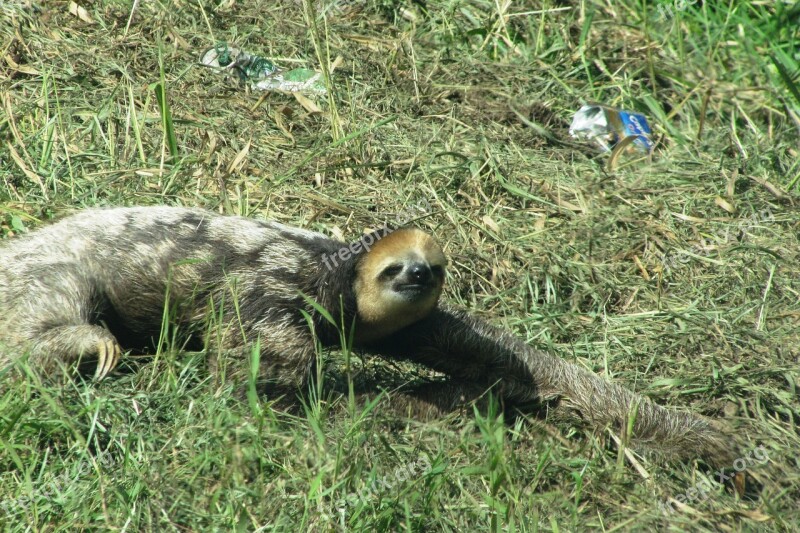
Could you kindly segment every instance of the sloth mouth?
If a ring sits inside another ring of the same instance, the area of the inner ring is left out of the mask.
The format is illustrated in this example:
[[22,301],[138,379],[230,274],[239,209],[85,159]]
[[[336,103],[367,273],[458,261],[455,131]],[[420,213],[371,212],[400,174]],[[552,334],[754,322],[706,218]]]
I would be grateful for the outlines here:
[[409,297],[420,297],[430,292],[433,284],[429,283],[407,282],[409,283],[397,283],[394,288],[396,292],[400,293]]

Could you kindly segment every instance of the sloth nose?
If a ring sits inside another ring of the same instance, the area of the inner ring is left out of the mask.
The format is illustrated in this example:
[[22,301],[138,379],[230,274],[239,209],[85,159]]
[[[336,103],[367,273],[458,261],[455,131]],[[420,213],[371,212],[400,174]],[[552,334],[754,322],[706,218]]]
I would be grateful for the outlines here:
[[427,264],[421,263],[413,263],[409,268],[409,276],[412,281],[419,283],[429,283],[432,279],[432,273],[430,269]]

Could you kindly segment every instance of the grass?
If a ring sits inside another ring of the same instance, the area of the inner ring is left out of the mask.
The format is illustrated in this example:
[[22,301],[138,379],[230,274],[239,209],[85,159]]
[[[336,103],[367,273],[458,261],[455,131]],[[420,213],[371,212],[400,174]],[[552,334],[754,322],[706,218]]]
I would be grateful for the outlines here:
[[[507,422],[494,410],[423,423],[392,411],[390,398],[355,406],[326,392],[329,375],[299,414],[274,410],[266,398],[242,403],[212,385],[200,356],[167,349],[154,361],[100,384],[45,385],[34,380],[0,388],[0,521],[7,531],[138,530],[500,530],[547,531],[603,530],[792,531],[800,525],[798,358],[800,354],[800,243],[798,239],[800,167],[800,8],[788,2],[652,4],[644,1],[511,3],[480,0],[418,3],[395,0],[272,2],[145,2],[83,1],[74,15],[68,2],[10,1],[0,5],[0,230],[8,238],[74,209],[97,205],[180,204],[273,219],[350,239],[423,203],[434,212],[418,224],[438,234],[452,262],[446,297],[548,350],[670,406],[719,418],[736,427],[751,450],[762,444],[769,460],[749,468],[756,481],[751,495],[741,500],[715,483],[707,499],[684,496],[713,475],[688,464],[619,461],[609,436],[535,421]],[[316,100],[318,109],[288,94],[255,94],[196,64],[199,51],[224,39],[283,65],[330,69],[331,97]],[[568,138],[570,116],[587,99],[641,111],[650,118],[658,145],[653,161],[623,156],[612,171],[591,147]],[[353,355],[352,373],[379,376],[407,370]],[[665,516],[668,498],[685,501]],[[335,368],[343,356],[334,352],[326,360]]]

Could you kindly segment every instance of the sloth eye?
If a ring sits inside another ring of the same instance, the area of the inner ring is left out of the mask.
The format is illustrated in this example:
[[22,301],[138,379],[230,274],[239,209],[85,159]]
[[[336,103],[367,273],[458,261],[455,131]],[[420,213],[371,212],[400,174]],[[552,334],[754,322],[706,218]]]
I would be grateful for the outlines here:
[[385,268],[381,273],[381,278],[393,278],[397,276],[403,269],[403,264],[394,264]]

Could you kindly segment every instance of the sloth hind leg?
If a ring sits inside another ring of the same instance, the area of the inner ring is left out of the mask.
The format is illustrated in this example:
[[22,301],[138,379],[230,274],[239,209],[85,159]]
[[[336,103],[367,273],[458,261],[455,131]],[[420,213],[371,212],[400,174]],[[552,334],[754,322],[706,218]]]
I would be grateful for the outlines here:
[[28,360],[33,368],[48,375],[57,370],[59,364],[70,366],[84,367],[88,364],[96,364],[94,378],[100,380],[107,376],[117,365],[120,359],[122,351],[119,344],[111,332],[100,326],[87,324],[50,327],[36,335],[32,341]]

